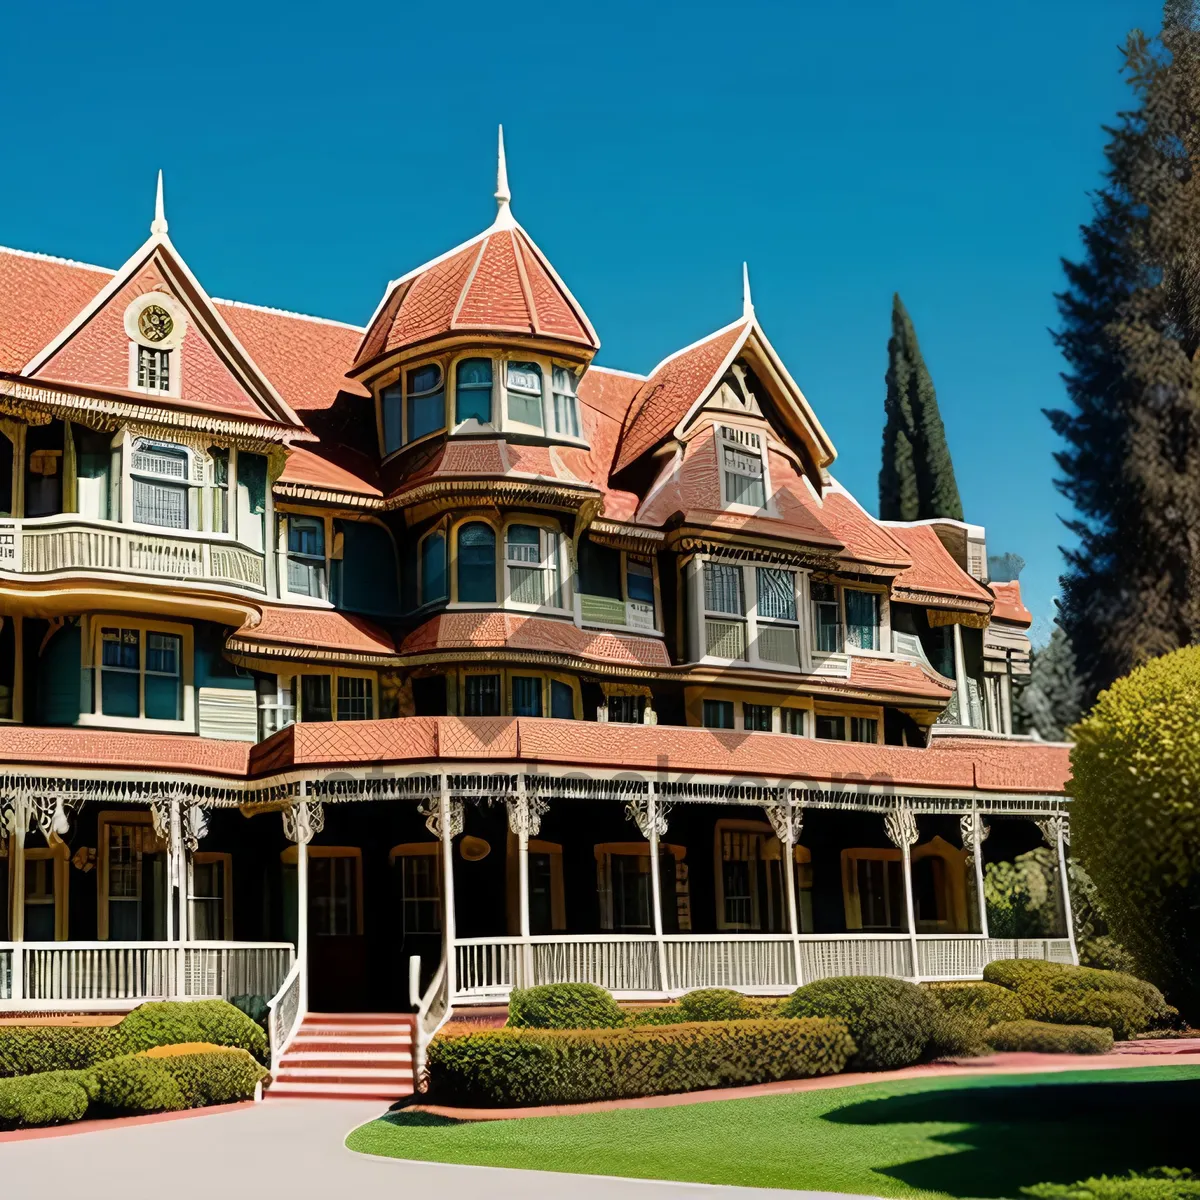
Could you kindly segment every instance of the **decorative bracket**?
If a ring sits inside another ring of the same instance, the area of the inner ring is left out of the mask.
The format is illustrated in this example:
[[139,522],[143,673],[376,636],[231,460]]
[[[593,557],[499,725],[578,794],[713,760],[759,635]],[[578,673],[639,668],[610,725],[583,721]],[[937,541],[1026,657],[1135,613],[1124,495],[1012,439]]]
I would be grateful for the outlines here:
[[668,827],[668,816],[671,805],[658,800],[653,809],[653,822],[651,818],[651,804],[649,796],[641,796],[629,800],[625,807],[626,817],[633,820],[644,838],[650,840],[652,832],[661,838],[666,834]]
[[969,853],[973,853],[976,846],[982,844],[990,834],[990,827],[984,821],[981,815],[977,813],[960,815],[960,831],[962,847]]
[[783,802],[763,805],[765,813],[778,840],[786,844],[790,840],[793,846],[798,844],[802,835],[804,814],[803,809],[792,805],[789,830],[789,806]]
[[300,801],[281,810],[285,837],[298,845],[302,844],[307,845],[315,834],[319,834],[324,828],[324,806],[319,802]]
[[183,840],[188,852],[193,854],[197,851],[200,840],[208,834],[208,812],[198,804],[193,804],[186,807],[183,825]]
[[[442,827],[440,799],[432,798],[418,805],[418,812],[426,818],[425,823],[427,829],[435,838],[442,839]],[[453,797],[448,800],[449,818],[449,831],[448,835],[451,840],[463,832],[465,817],[463,799]]]
[[904,849],[916,843],[918,839],[918,833],[916,820],[911,808],[905,806],[894,809],[884,817],[885,831],[890,841],[899,848]]
[[1060,839],[1063,846],[1070,846],[1070,825],[1068,816],[1063,814],[1035,820],[1035,822],[1047,844],[1052,848],[1057,849]]
[[516,836],[535,837],[540,833],[542,816],[549,810],[549,803],[537,797],[526,796],[511,796],[506,799],[509,830]]

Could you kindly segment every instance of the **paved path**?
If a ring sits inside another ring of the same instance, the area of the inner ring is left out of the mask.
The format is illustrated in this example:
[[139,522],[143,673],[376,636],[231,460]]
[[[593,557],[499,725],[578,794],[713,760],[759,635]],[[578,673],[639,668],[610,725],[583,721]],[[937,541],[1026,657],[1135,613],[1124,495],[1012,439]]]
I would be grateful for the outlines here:
[[342,1144],[348,1131],[381,1113],[378,1105],[364,1103],[272,1100],[249,1108],[158,1123],[0,1144],[0,1191],[7,1200],[29,1200],[41,1196],[80,1196],[92,1200],[248,1200],[366,1200],[429,1196],[439,1200],[601,1200],[767,1200],[774,1197],[792,1200],[865,1200],[840,1193],[741,1188],[404,1161],[351,1153]]

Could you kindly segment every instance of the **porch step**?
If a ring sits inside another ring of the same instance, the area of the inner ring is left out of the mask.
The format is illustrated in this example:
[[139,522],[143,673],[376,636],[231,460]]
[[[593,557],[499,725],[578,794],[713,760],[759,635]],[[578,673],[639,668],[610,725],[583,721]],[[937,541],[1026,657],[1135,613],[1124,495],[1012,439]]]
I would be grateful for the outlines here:
[[390,1013],[361,1013],[337,1014],[311,1013],[306,1016],[278,1067],[266,1096],[276,1098],[358,1099],[392,1101],[413,1093],[413,1019],[410,1015]]

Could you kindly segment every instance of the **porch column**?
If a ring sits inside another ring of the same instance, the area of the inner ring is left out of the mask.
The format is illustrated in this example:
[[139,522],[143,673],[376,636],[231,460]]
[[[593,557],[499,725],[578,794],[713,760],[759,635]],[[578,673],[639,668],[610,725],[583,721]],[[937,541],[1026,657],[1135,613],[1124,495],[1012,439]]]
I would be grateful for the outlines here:
[[308,862],[307,845],[315,834],[324,828],[324,814],[322,804],[308,801],[309,782],[305,781],[300,784],[300,799],[282,812],[285,836],[297,846],[297,961],[299,965],[299,1019],[307,1013],[309,996],[308,927]]
[[18,794],[8,815],[8,821],[12,836],[10,843],[10,872],[12,901],[10,934],[14,945],[12,959],[11,997],[14,1002],[24,999],[23,959],[25,876],[25,839],[28,821],[28,810],[22,797]]
[[447,1007],[452,1006],[457,989],[457,973],[452,841],[464,829],[464,813],[462,800],[451,796],[447,775],[443,773],[440,777],[439,792],[436,805],[418,809],[426,816],[426,829],[441,841],[441,872],[443,892],[443,930]]
[[976,883],[978,912],[980,931],[984,938],[989,937],[986,899],[984,889],[984,875],[982,857],[982,845],[991,831],[974,805],[971,813],[960,816],[960,828],[963,848],[967,851],[972,863]]
[[669,994],[670,986],[662,920],[662,898],[659,859],[659,849],[660,837],[666,832],[668,806],[659,802],[656,783],[652,780],[648,784],[648,792],[644,799],[634,799],[626,805],[627,816],[632,817],[643,835],[649,842],[652,893],[653,927],[659,963],[660,989]]
[[781,843],[784,856],[783,871],[785,892],[788,906],[789,929],[792,936],[795,979],[798,987],[804,983],[795,880],[795,860],[794,849],[802,832],[803,810],[795,806],[788,791],[783,802],[764,806],[768,818],[777,837]]
[[529,841],[539,833],[541,819],[548,807],[544,800],[529,797],[524,773],[516,776],[516,794],[507,800],[507,808],[509,828],[518,839],[520,925],[519,931],[522,942],[522,965],[523,977],[519,986],[531,986],[534,982],[534,968],[532,951],[529,894]]
[[1063,813],[1036,821],[1046,843],[1056,851],[1066,931],[1070,948],[1072,963],[1078,965],[1079,961],[1073,922],[1073,911],[1071,901],[1065,849],[1070,840],[1069,819],[1067,814]]
[[956,622],[952,625],[957,702],[959,710],[959,724],[963,726],[970,725],[970,714],[964,651],[961,625]]
[[911,860],[911,847],[918,839],[916,819],[911,808],[900,805],[885,816],[885,830],[888,837],[901,851],[907,929],[909,933],[912,973],[913,981],[919,981],[920,973],[913,896]]

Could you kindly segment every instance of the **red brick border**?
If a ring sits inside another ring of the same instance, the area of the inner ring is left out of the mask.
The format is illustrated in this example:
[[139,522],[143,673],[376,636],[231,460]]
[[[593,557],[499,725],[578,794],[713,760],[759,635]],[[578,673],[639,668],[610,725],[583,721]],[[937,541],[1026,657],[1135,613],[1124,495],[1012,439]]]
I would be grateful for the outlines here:
[[252,1107],[256,1102],[251,1100],[218,1105],[206,1106],[185,1110],[125,1117],[86,1120],[58,1125],[37,1127],[0,1132],[0,1144],[10,1142],[57,1137],[93,1132],[99,1132],[227,1112]]

